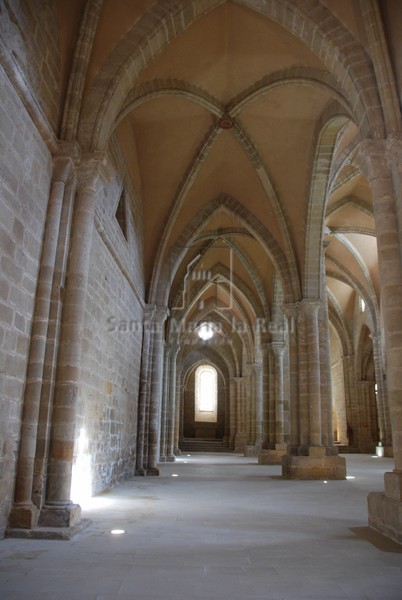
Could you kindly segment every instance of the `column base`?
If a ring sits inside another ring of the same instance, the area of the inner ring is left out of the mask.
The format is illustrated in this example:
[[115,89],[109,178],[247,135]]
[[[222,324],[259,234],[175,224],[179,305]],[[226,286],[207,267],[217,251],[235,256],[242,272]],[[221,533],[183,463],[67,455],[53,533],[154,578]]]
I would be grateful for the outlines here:
[[235,437],[234,446],[234,451],[237,453],[243,453],[245,452],[246,444],[246,434],[242,433],[237,433]]
[[152,468],[147,468],[146,472],[146,476],[159,476],[160,472],[158,468],[154,467],[150,467]]
[[258,456],[259,450],[260,449],[256,446],[252,445],[246,445],[244,449],[244,456],[247,457],[254,457]]
[[269,465],[282,465],[282,457],[287,454],[287,444],[276,444],[274,449],[260,449],[258,456],[258,464]]
[[175,448],[173,454],[176,456],[181,456],[182,454],[181,450],[179,448]]
[[5,532],[5,537],[9,538],[28,539],[67,540],[65,541],[71,540],[73,536],[87,528],[93,522],[88,519],[82,519],[80,522],[73,526],[67,527],[35,527],[31,529],[15,528],[8,528]]
[[359,449],[360,453],[365,454],[374,454],[376,450],[376,446],[374,442],[370,441],[366,441],[364,440],[359,442]]
[[40,527],[54,528],[58,527],[63,528],[75,527],[81,521],[81,507],[77,504],[72,504],[63,505],[44,505],[40,512],[38,523]]
[[368,522],[370,527],[390,538],[402,544],[402,471],[386,472],[384,476],[385,488],[385,493],[381,493],[373,492],[368,494]]
[[346,462],[345,458],[333,454],[333,448],[317,447],[309,447],[309,456],[303,455],[285,455],[282,459],[282,476],[286,479],[313,480],[340,480],[346,478]]
[[32,529],[37,526],[39,517],[39,509],[33,503],[21,504],[15,504],[12,508],[9,518],[9,527],[12,529]]
[[166,461],[167,463],[171,463],[176,461],[176,458],[173,453],[172,455],[167,455],[166,457]]

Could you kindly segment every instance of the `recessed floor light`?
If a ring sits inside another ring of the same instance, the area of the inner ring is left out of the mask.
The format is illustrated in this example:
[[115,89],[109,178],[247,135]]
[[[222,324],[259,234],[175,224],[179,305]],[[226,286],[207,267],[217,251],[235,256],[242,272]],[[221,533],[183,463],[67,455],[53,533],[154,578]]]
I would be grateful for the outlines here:
[[123,529],[113,529],[112,531],[111,529],[111,534],[116,535],[120,535],[125,533],[125,530]]
[[348,480],[352,480],[357,478],[354,476],[346,476],[347,481]]
[[178,477],[178,474],[172,474],[172,477]]

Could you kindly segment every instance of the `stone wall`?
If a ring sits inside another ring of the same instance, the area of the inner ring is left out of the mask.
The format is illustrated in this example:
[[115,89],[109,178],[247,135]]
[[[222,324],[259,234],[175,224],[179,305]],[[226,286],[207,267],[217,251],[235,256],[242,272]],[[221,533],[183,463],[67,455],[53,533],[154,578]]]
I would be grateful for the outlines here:
[[73,496],[78,502],[83,493],[92,494],[111,487],[126,478],[134,475],[137,423],[137,407],[141,354],[142,330],[142,310],[128,282],[121,272],[100,236],[96,233],[93,242],[89,283],[86,305],[86,314],[82,356],[81,388],[77,426],[76,458],[73,481]]
[[195,406],[195,370],[188,379],[184,393],[183,420],[183,436],[186,438],[199,438],[222,439],[225,433],[225,389],[221,375],[218,372],[217,403],[217,422],[196,422],[194,414]]
[[0,539],[3,535],[6,521],[12,500],[16,458],[18,446],[23,397],[36,288],[43,233],[52,172],[51,156],[2,69],[0,67],[0,150],[2,158],[0,162],[0,265],[0,445]]
[[[103,196],[98,199],[96,225],[91,252],[82,353],[81,385],[76,432],[76,444],[72,494],[74,500],[79,501],[86,495],[91,495],[113,486],[125,479],[134,475],[136,454],[137,418],[138,396],[141,360],[143,304],[142,257],[142,238],[139,232],[139,201],[129,183],[124,176],[124,165],[115,154],[115,177],[105,186]],[[122,183],[125,179],[124,193],[126,208],[125,238],[116,218],[116,210],[122,191]]]
[[55,1],[32,0],[28,2],[22,2],[18,0],[9,0],[0,3],[0,39],[4,45],[4,49],[8,56],[8,65],[12,67],[13,73],[23,93],[30,97],[31,93],[35,93],[35,101],[53,130],[57,131],[62,106],[60,84],[60,60],[56,5]]

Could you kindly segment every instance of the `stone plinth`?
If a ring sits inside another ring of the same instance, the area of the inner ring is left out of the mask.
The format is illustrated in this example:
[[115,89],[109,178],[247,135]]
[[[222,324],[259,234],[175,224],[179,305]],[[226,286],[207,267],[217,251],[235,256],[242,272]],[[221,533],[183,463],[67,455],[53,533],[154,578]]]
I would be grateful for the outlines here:
[[[309,450],[309,455],[287,455],[282,457],[282,476],[286,479],[315,480],[337,480],[346,478],[346,462],[345,458],[332,454],[327,456],[327,448],[323,447],[311,447]],[[331,447],[328,451],[331,452]]]
[[368,494],[368,521],[370,527],[402,544],[402,472],[389,472],[384,474],[385,493],[381,493],[373,492]]
[[14,505],[11,511],[9,519],[9,525],[12,529],[16,528],[31,529],[37,526],[39,515],[39,510],[34,504],[30,503],[25,505]]
[[287,444],[276,444],[275,449],[260,449],[258,456],[258,464],[269,465],[282,465],[282,457],[287,454]]
[[14,518],[10,518],[10,525],[6,532],[7,537],[30,539],[38,539],[69,540],[77,533],[81,531],[89,525],[91,521],[87,519],[81,520],[81,507],[73,503],[63,506],[59,506],[45,505],[40,512],[36,509],[40,518],[30,519],[33,512],[29,510],[30,506],[26,507],[28,510],[21,510],[25,507],[17,507],[17,511],[13,509]]
[[5,532],[5,537],[9,538],[51,540],[71,540],[76,534],[81,532],[93,523],[88,519],[81,519],[76,525],[69,527],[35,527],[31,529],[15,528],[8,528]]
[[65,506],[59,506],[45,505],[40,512],[39,522],[39,526],[51,528],[60,527],[74,527],[80,522],[81,516],[81,507],[76,504],[69,504]]
[[258,456],[259,450],[259,448],[253,445],[246,445],[244,451],[244,456],[247,457],[253,457]]
[[234,451],[237,453],[243,453],[245,452],[246,444],[246,435],[242,433],[237,433],[235,437],[235,444]]

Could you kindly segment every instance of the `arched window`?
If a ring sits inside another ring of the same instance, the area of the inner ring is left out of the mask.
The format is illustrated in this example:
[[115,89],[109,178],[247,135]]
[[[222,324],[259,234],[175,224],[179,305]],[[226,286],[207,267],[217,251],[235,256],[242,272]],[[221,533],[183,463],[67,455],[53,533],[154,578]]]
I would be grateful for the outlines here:
[[215,368],[209,365],[201,365],[196,369],[195,376],[195,421],[208,422],[217,422],[217,372]]

